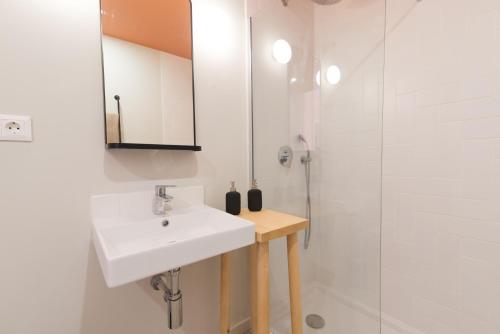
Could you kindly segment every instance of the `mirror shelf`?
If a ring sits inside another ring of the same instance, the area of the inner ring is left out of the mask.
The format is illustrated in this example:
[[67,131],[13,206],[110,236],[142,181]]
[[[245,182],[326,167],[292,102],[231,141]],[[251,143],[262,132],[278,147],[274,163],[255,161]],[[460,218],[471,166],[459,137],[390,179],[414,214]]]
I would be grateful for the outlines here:
[[201,146],[193,145],[174,145],[152,144],[146,144],[124,143],[109,143],[105,146],[109,149],[138,149],[161,150],[175,150],[196,151],[200,151],[202,150]]

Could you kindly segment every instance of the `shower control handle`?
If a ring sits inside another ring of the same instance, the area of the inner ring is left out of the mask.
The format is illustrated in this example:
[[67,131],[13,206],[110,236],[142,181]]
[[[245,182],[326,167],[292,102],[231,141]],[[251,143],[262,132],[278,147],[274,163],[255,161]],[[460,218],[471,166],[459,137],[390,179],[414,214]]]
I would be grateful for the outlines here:
[[279,149],[278,156],[278,160],[281,165],[285,167],[290,167],[293,159],[293,152],[290,146],[283,146]]

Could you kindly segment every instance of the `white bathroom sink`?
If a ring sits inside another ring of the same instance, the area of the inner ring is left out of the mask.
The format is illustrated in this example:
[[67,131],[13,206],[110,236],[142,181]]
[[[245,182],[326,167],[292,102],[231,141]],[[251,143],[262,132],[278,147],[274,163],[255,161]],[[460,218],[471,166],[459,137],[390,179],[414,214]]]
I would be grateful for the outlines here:
[[220,254],[252,244],[255,240],[255,228],[253,223],[203,204],[203,187],[183,187],[168,190],[175,198],[171,204],[173,209],[167,217],[159,217],[152,214],[152,202],[155,191],[145,192],[94,196],[91,198],[93,229],[93,238],[102,271],[108,286],[113,287],[135,281]]

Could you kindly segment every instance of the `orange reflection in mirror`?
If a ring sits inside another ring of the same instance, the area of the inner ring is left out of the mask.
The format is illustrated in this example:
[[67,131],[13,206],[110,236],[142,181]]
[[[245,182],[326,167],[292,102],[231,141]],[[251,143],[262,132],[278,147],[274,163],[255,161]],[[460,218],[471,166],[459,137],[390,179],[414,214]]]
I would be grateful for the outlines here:
[[185,58],[192,59],[191,28],[191,9],[189,0],[101,0],[101,9],[103,34],[151,48],[159,50]]

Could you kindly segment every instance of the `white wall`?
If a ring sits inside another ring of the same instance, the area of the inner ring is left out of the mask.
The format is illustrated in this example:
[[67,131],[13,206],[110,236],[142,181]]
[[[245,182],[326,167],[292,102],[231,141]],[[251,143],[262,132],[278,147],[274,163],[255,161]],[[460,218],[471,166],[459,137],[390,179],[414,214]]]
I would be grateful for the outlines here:
[[[208,204],[222,208],[224,196],[231,178],[242,185],[247,183],[247,118],[245,49],[246,45],[244,1],[224,0],[194,0],[195,69],[198,131],[203,152],[108,151],[104,150],[104,122],[99,39],[99,1],[50,1],[5,0],[0,3],[0,37],[2,48],[0,55],[0,112],[33,115],[34,141],[30,143],[0,143],[1,164],[0,189],[0,265],[0,332],[12,334],[113,334],[166,333],[166,318],[160,294],[151,292],[146,281],[114,289],[105,286],[90,239],[89,198],[90,194],[148,189],[161,182],[205,185]],[[218,320],[218,259],[212,259],[182,269],[182,287],[184,292],[185,324],[180,333],[216,333]],[[248,316],[245,276],[247,276],[244,252],[238,252],[234,268],[233,323]],[[213,12],[226,17],[220,29],[231,32],[221,35],[211,24]],[[222,55],[216,54],[212,47],[216,42],[225,48]]]
[[103,36],[103,57],[105,80],[106,113],[117,113],[117,103],[113,96],[120,95],[121,99],[121,113],[122,141],[129,143],[163,144],[178,145],[193,145],[194,140],[193,125],[192,70],[192,60],[108,36]]
[[193,92],[192,67],[192,60],[165,53],[161,54],[161,74],[162,90],[161,97],[162,107],[163,143],[181,145],[186,143],[189,145],[194,142],[193,123],[193,111],[194,105],[192,96]]
[[488,0],[465,1],[439,0],[416,2],[412,0],[388,0],[388,28],[387,37],[384,124],[384,150],[382,292],[383,311],[386,316],[394,318],[423,333],[443,334],[500,333],[500,154],[500,35],[500,2]]

